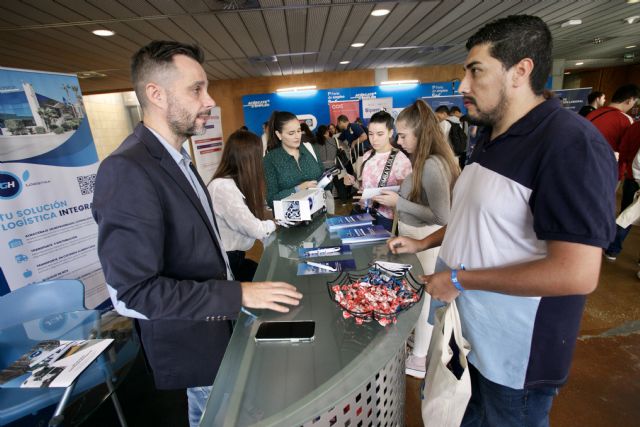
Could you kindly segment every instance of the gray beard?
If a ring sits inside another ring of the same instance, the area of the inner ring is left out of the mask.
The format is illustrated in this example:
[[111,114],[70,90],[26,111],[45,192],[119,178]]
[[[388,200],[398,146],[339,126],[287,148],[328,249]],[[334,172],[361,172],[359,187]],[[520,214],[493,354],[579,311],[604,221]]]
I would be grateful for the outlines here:
[[167,114],[167,120],[170,129],[174,134],[182,139],[186,139],[192,136],[205,134],[205,126],[198,128],[196,122],[197,115],[192,118],[187,111],[177,106],[173,102],[169,101],[169,108]]

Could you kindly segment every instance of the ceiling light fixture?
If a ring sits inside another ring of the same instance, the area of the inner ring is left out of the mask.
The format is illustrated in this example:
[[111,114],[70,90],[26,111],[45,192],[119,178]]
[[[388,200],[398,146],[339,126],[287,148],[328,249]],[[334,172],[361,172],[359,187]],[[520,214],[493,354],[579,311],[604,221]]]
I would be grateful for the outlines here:
[[275,91],[279,93],[292,92],[297,92],[301,91],[314,90],[316,89],[316,85],[310,85],[308,86],[291,87],[287,88],[279,88]]
[[357,48],[362,47],[366,44],[360,42],[356,42],[356,43],[351,44],[351,47]]
[[624,47],[627,49],[631,49],[636,47],[636,45],[631,45]]
[[344,65],[351,63],[349,62],[351,61],[346,61],[347,60],[343,61],[340,61],[339,64]]
[[629,17],[625,18],[624,17],[624,21],[629,24],[632,24],[640,19],[640,16],[637,15]]
[[568,75],[572,73],[568,71],[567,71],[563,73],[566,75]]
[[583,62],[576,62],[576,64],[574,65],[579,66],[584,64],[584,62]]
[[98,30],[93,30],[92,33],[97,36],[103,37],[107,37],[115,35],[115,32],[109,30],[103,29],[96,29]]
[[420,80],[394,80],[390,81],[383,81],[379,84],[381,85],[401,85],[418,84]]
[[561,25],[562,28],[572,26],[578,25],[582,24],[582,20],[578,19],[574,19],[563,22]]
[[640,0],[626,0],[627,5],[628,4],[632,4],[640,2]]
[[380,16],[384,16],[390,13],[390,10],[386,9],[376,9],[371,12],[371,15],[374,16],[378,17]]

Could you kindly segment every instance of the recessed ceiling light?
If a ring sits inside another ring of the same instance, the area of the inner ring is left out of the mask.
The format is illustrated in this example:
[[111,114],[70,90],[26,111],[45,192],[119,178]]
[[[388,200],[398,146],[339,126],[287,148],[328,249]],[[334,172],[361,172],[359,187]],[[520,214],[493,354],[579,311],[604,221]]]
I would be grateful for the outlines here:
[[109,30],[103,29],[99,29],[97,30],[93,30],[92,32],[93,34],[98,36],[105,37],[113,36],[115,33],[115,32]]
[[582,20],[578,19],[574,19],[563,22],[561,25],[561,27],[565,27],[578,25],[582,24]]
[[276,92],[280,93],[287,92],[292,92],[305,91],[314,90],[316,89],[316,85],[310,85],[308,86],[291,87],[285,88],[280,88],[276,89]]
[[566,75],[568,75],[572,73],[568,71],[567,71],[563,73]]
[[637,16],[632,16],[625,18],[624,19],[625,22],[629,24],[633,24],[635,22],[640,19],[640,16],[636,15]]
[[420,80],[395,80],[391,81],[383,81],[379,84],[381,85],[403,85],[418,84]]
[[350,61],[340,61],[339,64],[345,65],[350,63]]
[[366,44],[359,42],[351,44],[351,46],[357,48],[362,47]]
[[640,2],[640,0],[626,0],[626,3],[631,4],[637,3]]
[[574,65],[579,66],[584,64],[584,62],[583,62],[576,62],[576,64]]
[[631,45],[624,47],[627,49],[631,49],[636,47],[636,45]]
[[379,16],[384,16],[390,13],[390,10],[386,9],[376,9],[371,12],[371,15],[374,16],[378,17]]

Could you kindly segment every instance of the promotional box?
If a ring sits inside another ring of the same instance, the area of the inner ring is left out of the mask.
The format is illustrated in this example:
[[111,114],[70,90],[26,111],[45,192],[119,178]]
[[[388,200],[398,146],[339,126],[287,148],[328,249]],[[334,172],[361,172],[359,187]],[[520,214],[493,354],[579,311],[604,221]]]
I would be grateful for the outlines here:
[[315,188],[300,191],[283,199],[274,201],[274,215],[276,220],[282,220],[298,222],[309,222],[318,214],[326,212],[325,197],[326,197],[324,189]]

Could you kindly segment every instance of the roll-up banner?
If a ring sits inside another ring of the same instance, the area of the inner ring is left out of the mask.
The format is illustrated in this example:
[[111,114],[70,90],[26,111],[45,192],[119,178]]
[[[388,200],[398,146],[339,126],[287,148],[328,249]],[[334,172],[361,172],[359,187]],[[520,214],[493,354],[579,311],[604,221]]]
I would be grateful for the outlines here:
[[108,296],[104,277],[97,254],[97,226],[92,217],[91,210],[95,177],[99,162],[98,157],[84,108],[79,84],[76,75],[0,68],[0,296],[29,284],[53,279],[79,279],[85,284],[85,305],[89,308],[106,307]]
[[223,146],[223,138],[220,106],[212,108],[210,117],[205,126],[205,133],[201,135],[191,137],[192,151],[194,158],[196,167],[204,182],[208,184],[213,176],[220,162]]

